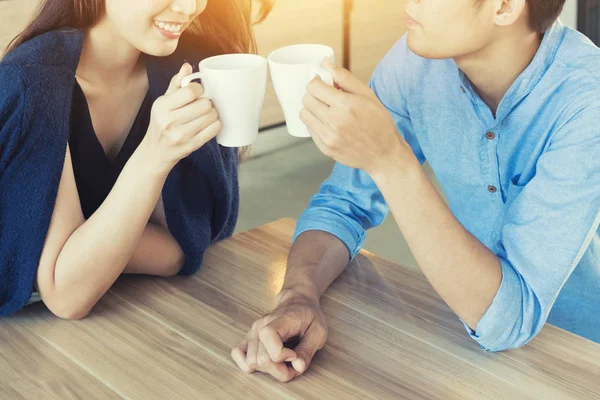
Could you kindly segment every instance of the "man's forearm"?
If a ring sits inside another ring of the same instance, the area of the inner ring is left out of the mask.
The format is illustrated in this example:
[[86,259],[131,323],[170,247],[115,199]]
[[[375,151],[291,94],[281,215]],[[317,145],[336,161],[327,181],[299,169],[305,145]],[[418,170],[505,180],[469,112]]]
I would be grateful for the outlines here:
[[461,225],[440,196],[420,165],[416,161],[402,168],[395,164],[371,175],[387,201],[398,225],[422,271],[442,298],[474,331],[478,323],[489,307],[497,292],[502,279],[501,265],[497,257],[484,245]]
[[320,231],[307,231],[298,237],[289,255],[288,265],[282,291],[293,290],[308,295],[320,297],[337,277],[343,272],[349,261],[350,255],[345,245],[336,237],[328,233]]

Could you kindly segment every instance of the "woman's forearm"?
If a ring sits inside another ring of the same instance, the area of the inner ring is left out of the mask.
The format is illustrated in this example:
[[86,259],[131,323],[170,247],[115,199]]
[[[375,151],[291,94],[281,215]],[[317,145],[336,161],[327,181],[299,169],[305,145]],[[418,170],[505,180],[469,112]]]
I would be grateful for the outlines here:
[[139,243],[131,259],[123,272],[127,274],[143,274],[161,276],[171,276],[177,274],[183,266],[185,259],[184,254],[179,245],[165,226],[149,222],[146,226]]
[[86,314],[106,292],[123,272],[139,245],[151,214],[158,200],[168,172],[158,171],[153,167],[139,148],[133,155],[125,167],[112,190],[104,202],[94,214],[71,234],[59,254],[54,271],[54,282],[53,289],[61,304],[76,304],[77,314],[81,313]]
[[165,212],[163,199],[161,195],[152,213],[149,221],[157,225],[167,228],[166,212]]

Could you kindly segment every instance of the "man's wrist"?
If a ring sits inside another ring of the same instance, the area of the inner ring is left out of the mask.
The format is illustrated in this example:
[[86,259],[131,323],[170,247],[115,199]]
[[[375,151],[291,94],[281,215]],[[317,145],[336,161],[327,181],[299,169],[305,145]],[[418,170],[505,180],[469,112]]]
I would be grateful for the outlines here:
[[319,301],[320,295],[316,287],[313,283],[309,282],[294,282],[290,283],[286,283],[281,290],[277,297],[276,302],[278,304],[286,301],[291,298],[296,297],[304,297],[312,300]]
[[371,169],[367,172],[378,186],[384,184],[395,176],[407,180],[415,179],[422,171],[422,167],[409,145],[405,142],[403,138],[399,136],[397,144],[394,148],[382,155],[379,159],[375,161]]

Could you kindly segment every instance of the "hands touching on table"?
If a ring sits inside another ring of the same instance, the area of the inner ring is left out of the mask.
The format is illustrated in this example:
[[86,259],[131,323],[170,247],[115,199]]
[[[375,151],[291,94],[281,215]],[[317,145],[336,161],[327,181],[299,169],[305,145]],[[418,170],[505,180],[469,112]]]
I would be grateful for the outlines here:
[[[320,297],[345,268],[349,261],[349,253],[346,247],[339,239],[328,233],[320,231],[308,231],[299,235],[290,253],[283,288],[276,298],[273,310],[268,314],[254,323],[244,340],[232,351],[231,355],[241,370],[247,373],[261,372],[269,374],[281,381],[287,382],[304,373],[309,366],[316,352],[325,346],[328,332],[324,316],[321,310]],[[297,339],[298,343],[291,344],[292,339]]]
[[231,353],[233,358],[241,370],[247,373],[261,372],[266,373],[283,382],[287,382],[304,373],[307,369],[315,353],[324,346],[327,336],[327,329],[323,314],[320,308],[319,299],[316,294],[296,289],[285,289],[277,296],[275,308],[268,314],[255,322],[243,341]]
[[[327,338],[327,328],[320,306],[320,297],[345,268],[349,260],[348,248],[336,237],[321,231],[308,231],[299,236],[291,251],[283,289],[277,297],[274,309],[268,314],[254,323],[244,340],[230,353],[241,370],[247,373],[261,372],[269,374],[281,381],[287,382],[304,373],[309,366],[316,352],[324,346]],[[410,150],[396,129],[393,119],[371,89],[352,76],[348,71],[330,64],[323,65],[332,72],[336,85],[334,89],[316,78],[308,85],[308,92],[303,101],[305,107],[302,111],[301,118],[311,131],[314,141],[323,153],[341,163],[373,173],[385,168],[398,148]],[[285,343],[298,337],[298,345]]]

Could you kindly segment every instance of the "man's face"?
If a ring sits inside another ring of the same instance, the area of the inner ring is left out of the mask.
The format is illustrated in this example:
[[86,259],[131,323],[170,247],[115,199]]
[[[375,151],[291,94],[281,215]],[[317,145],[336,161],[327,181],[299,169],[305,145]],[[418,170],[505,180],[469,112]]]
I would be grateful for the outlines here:
[[405,0],[405,7],[407,15],[407,27],[408,31],[407,42],[411,50],[422,57],[434,59],[457,58],[477,52],[486,46],[493,38],[495,31],[494,17],[498,1],[488,0],[481,1],[477,0]]

